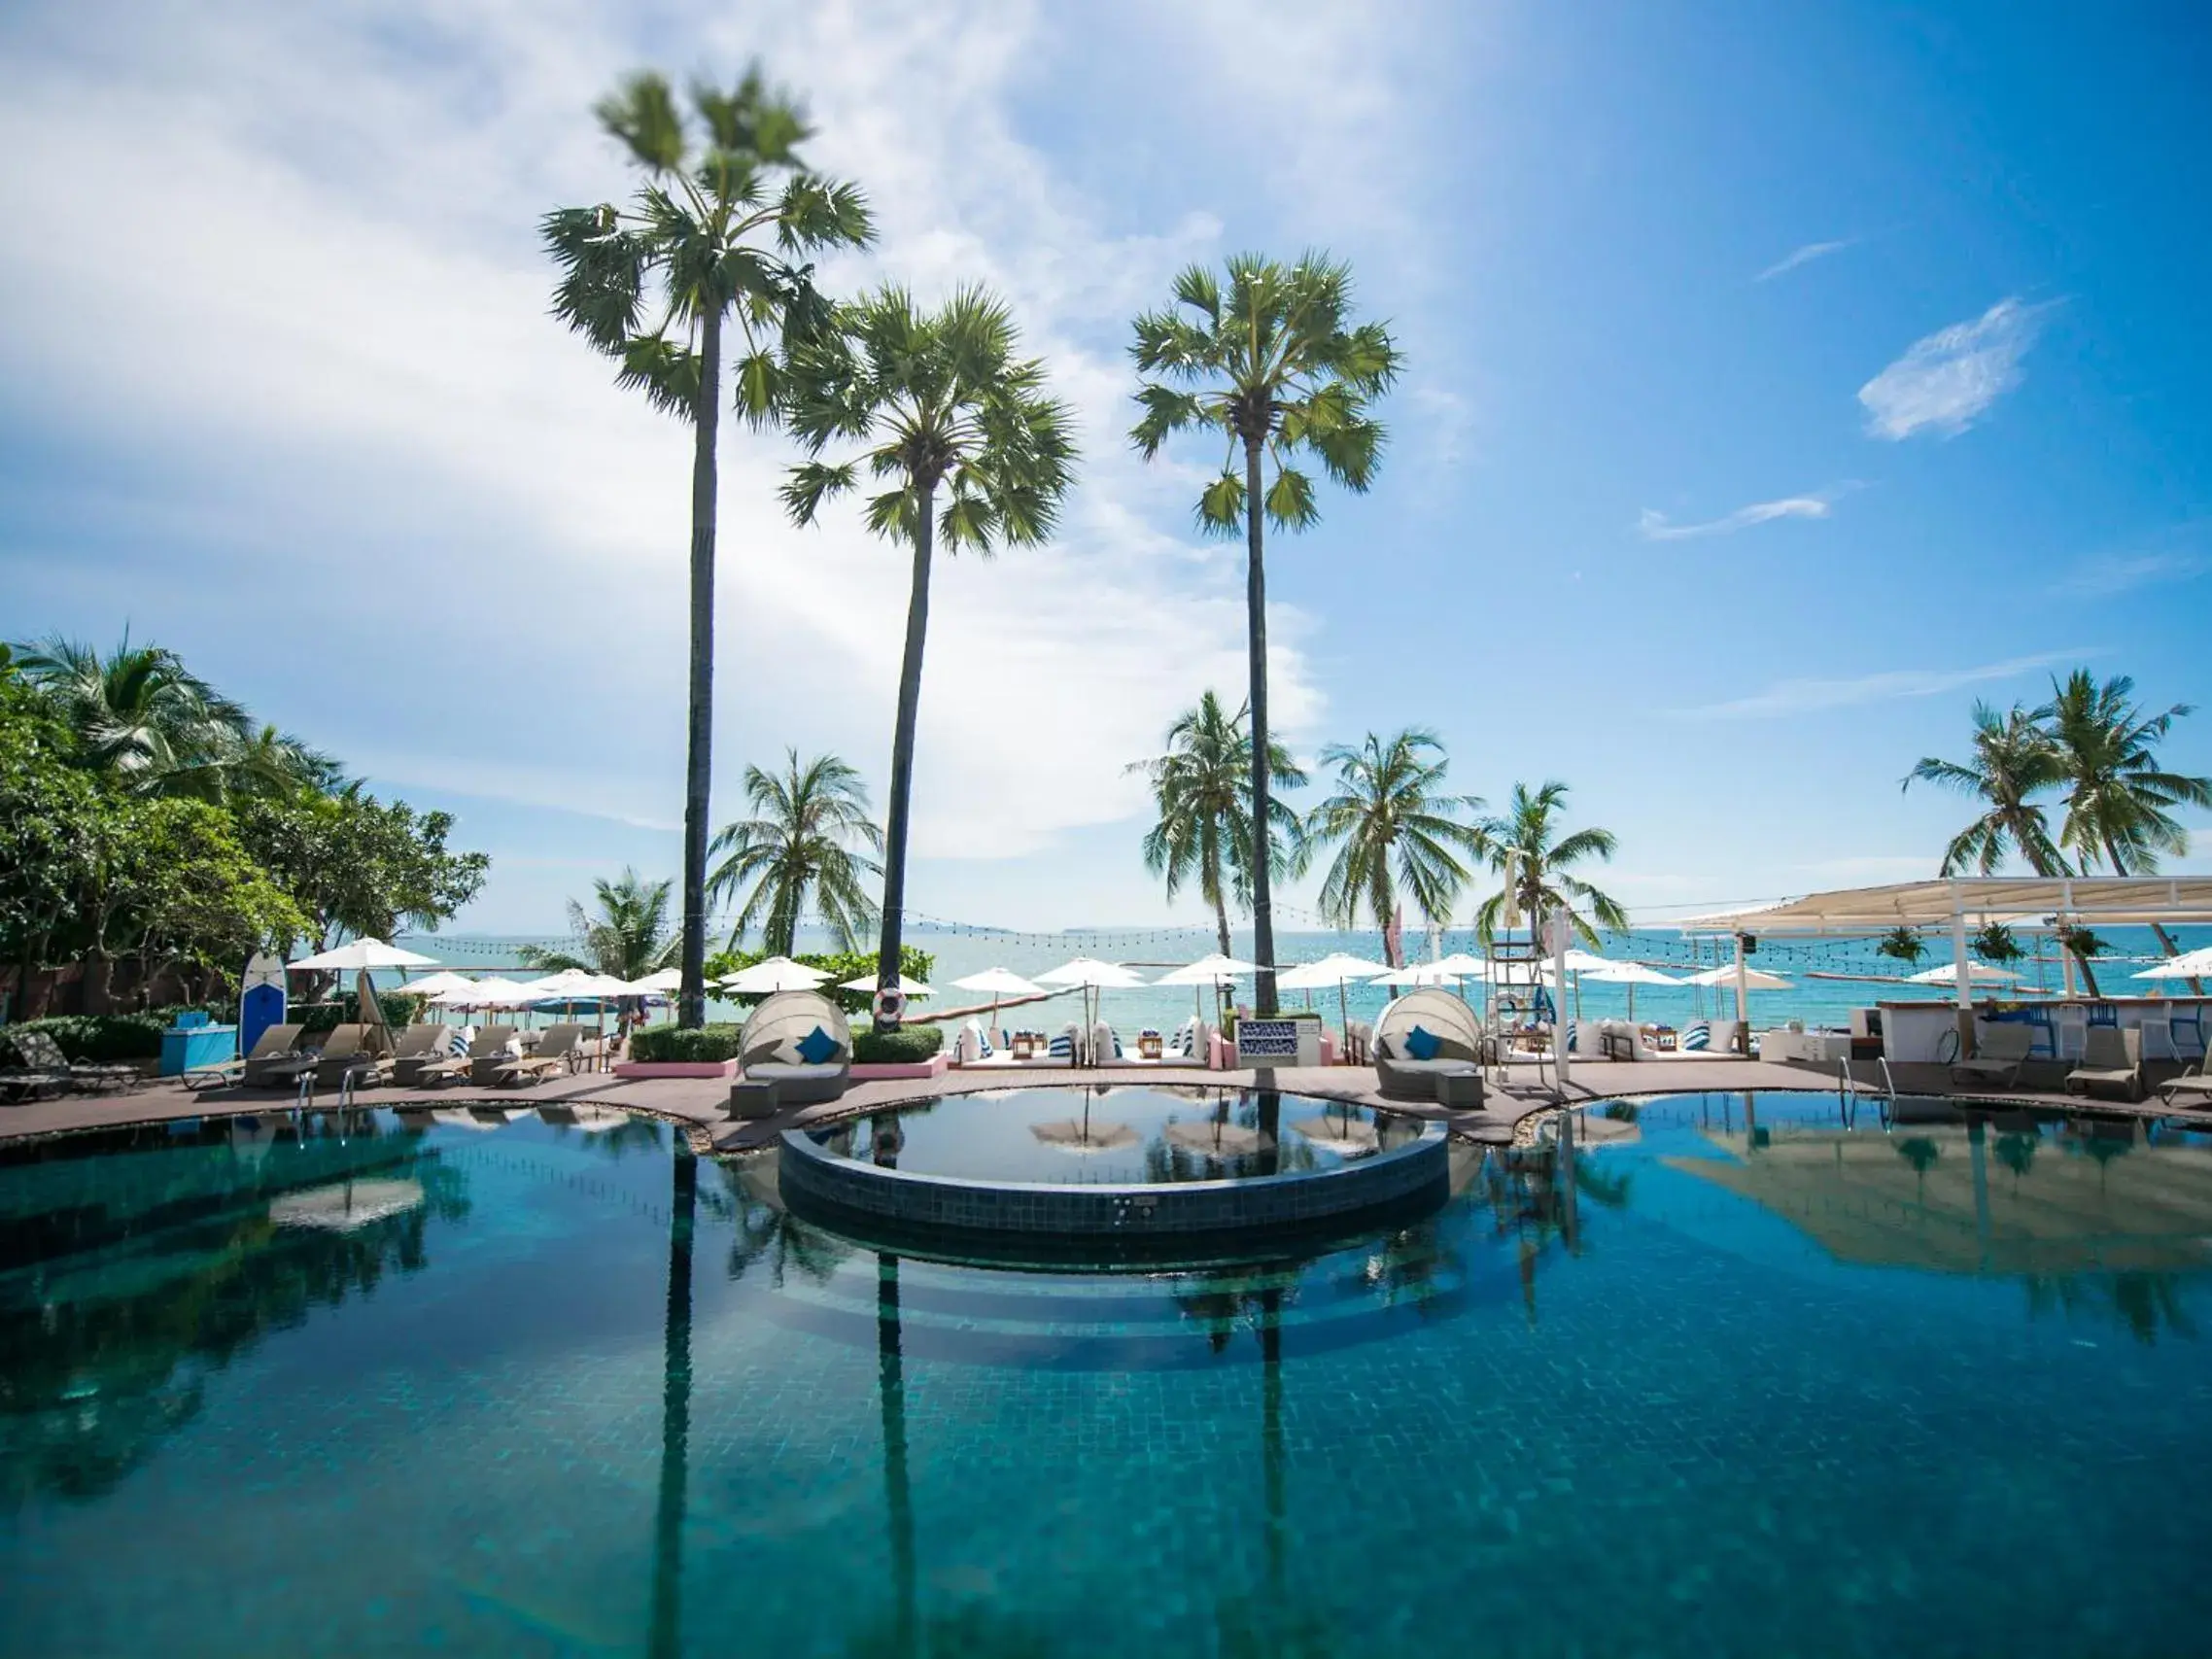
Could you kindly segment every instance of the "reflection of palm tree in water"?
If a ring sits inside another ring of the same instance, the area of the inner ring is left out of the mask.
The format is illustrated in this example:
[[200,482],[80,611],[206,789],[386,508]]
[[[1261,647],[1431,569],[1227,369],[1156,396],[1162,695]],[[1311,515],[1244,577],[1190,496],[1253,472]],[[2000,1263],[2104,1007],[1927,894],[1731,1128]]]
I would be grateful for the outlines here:
[[2021,1179],[2029,1172],[2040,1143],[2039,1136],[2032,1132],[2010,1132],[1998,1136],[1994,1146],[1995,1157],[2012,1174],[2014,1191],[2017,1195]]
[[664,1323],[664,1424],[655,1530],[649,1651],[655,1659],[669,1659],[680,1649],[681,1538],[687,1488],[688,1426],[692,1375],[690,1342],[692,1310],[691,1268],[697,1188],[697,1159],[679,1145],[674,1158],[668,1276]]
[[882,1253],[879,1258],[878,1316],[879,1331],[879,1386],[887,1514],[894,1578],[896,1651],[903,1656],[914,1652],[916,1630],[916,1566],[906,1433],[898,1257]]
[[2105,1275],[2027,1276],[2024,1281],[2031,1317],[2056,1310],[2068,1314],[2080,1311],[2101,1311],[2117,1318],[2142,1345],[2154,1345],[2161,1327],[2190,1341],[2198,1333],[2181,1299],[2181,1274],[2131,1269]]
[[1934,1140],[1924,1137],[1913,1137],[1897,1143],[1895,1149],[1897,1156],[1907,1161],[1915,1171],[1917,1179],[1917,1200],[1924,1210],[1925,1174],[1941,1158],[1941,1148]]

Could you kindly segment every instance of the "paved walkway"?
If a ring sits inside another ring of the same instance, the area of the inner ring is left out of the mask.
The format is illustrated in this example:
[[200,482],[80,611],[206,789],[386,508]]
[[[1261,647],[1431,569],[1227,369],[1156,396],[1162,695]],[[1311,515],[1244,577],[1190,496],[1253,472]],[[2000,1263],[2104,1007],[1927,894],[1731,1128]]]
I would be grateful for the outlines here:
[[[563,1077],[527,1089],[442,1088],[363,1089],[354,1096],[357,1106],[385,1108],[596,1103],[686,1124],[698,1151],[736,1154],[771,1145],[783,1130],[874,1111],[902,1102],[995,1089],[1074,1083],[1255,1089],[1255,1073],[1147,1065],[1073,1070],[1063,1066],[956,1069],[933,1079],[856,1083],[839,1102],[790,1109],[770,1120],[735,1121],[727,1117],[727,1079],[626,1080],[599,1072]],[[218,1089],[192,1092],[166,1079],[122,1095],[71,1097],[0,1107],[0,1142],[80,1130],[286,1110],[295,1102],[291,1090]],[[1641,1061],[1585,1061],[1572,1066],[1570,1094],[1577,1102],[1706,1091],[1835,1090],[1836,1074],[1814,1066],[1707,1055]],[[1372,1071],[1364,1067],[1285,1068],[1272,1074],[1274,1086],[1286,1091],[1381,1107],[1447,1123],[1454,1132],[1489,1144],[1509,1144],[1520,1122],[1556,1105],[1545,1073],[1524,1064],[1503,1089],[1493,1089],[1481,1112],[1448,1112],[1434,1105],[1382,1099]],[[2038,1089],[1970,1095],[1984,1107],[2029,1107],[2081,1111],[2083,1099]],[[1900,1092],[1940,1096],[1950,1093],[1946,1067],[1893,1067]],[[2176,1111],[2153,1101],[2137,1104],[2099,1099],[2095,1110],[2140,1117],[2180,1119],[2212,1127],[2212,1113]],[[1862,1089],[1880,1086],[1876,1068],[1860,1065],[1856,1080]],[[334,1109],[337,1095],[327,1090],[316,1097],[316,1109]]]

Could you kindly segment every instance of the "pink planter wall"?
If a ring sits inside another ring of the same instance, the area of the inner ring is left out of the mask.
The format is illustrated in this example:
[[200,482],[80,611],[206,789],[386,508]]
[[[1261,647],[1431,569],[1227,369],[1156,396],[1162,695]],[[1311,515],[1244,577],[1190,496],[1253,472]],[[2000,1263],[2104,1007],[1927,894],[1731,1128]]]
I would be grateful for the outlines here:
[[739,1063],[735,1058],[718,1062],[653,1062],[620,1061],[611,1066],[614,1075],[631,1079],[663,1078],[730,1078],[737,1074]]
[[926,1061],[906,1063],[854,1063],[849,1070],[853,1081],[899,1080],[927,1079],[944,1075],[950,1069],[950,1055],[941,1053]]

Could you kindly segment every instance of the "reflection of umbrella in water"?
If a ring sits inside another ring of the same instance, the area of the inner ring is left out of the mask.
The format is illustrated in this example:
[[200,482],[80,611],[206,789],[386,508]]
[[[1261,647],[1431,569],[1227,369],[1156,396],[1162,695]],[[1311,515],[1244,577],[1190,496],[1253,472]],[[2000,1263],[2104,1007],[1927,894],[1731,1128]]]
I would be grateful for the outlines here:
[[1081,1119],[1062,1120],[1031,1124],[1030,1133],[1041,1142],[1083,1156],[1135,1145],[1140,1137],[1126,1124],[1105,1122],[1093,1123],[1089,1117],[1090,1090],[1086,1090]]
[[419,1183],[403,1180],[368,1180],[342,1183],[288,1195],[270,1204],[269,1217],[278,1226],[315,1227],[344,1232],[420,1206],[426,1196]]
[[1328,1108],[1321,1114],[1296,1122],[1292,1127],[1313,1145],[1348,1158],[1373,1153],[1379,1145],[1378,1129],[1361,1115],[1361,1108],[1345,1104]]
[[1210,1117],[1196,1122],[1179,1122],[1167,1124],[1163,1132],[1166,1139],[1187,1150],[1210,1157],[1226,1158],[1252,1156],[1267,1146],[1267,1139],[1258,1129]]
[[453,1108],[435,1110],[431,1116],[437,1122],[450,1126],[485,1131],[494,1130],[503,1126],[506,1121],[504,1114],[501,1113],[489,1121],[480,1119],[467,1110]]

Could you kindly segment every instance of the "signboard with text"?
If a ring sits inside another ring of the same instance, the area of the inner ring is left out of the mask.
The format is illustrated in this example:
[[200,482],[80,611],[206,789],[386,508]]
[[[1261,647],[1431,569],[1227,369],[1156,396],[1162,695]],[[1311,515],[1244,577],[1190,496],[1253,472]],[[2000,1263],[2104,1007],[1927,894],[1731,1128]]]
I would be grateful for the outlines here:
[[1319,1064],[1319,1025],[1312,1020],[1244,1018],[1237,1020],[1235,1065],[1240,1069]]

